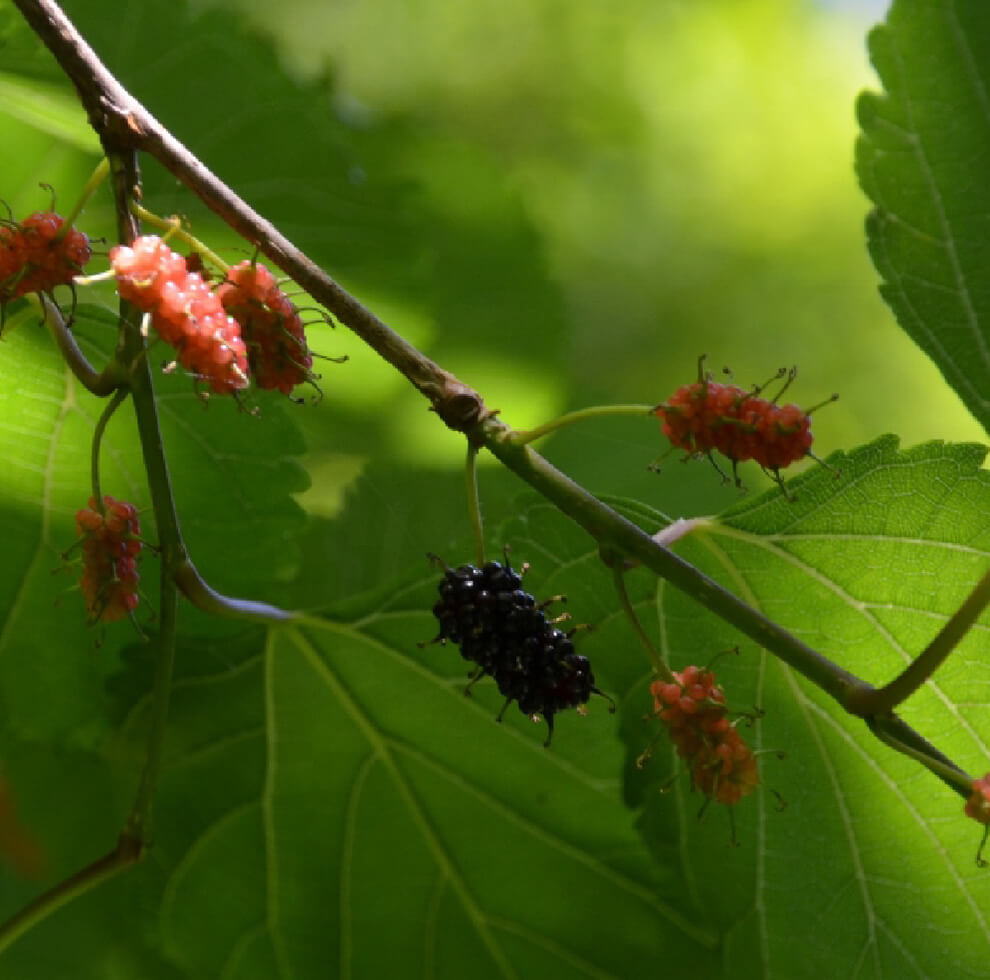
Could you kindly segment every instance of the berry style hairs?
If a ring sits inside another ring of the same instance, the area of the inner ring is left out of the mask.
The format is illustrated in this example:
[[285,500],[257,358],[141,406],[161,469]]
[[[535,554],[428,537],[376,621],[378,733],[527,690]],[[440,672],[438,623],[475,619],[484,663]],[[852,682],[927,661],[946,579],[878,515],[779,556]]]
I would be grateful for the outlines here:
[[[780,470],[807,456],[812,456],[811,415],[821,404],[806,410],[794,404],[776,404],[796,376],[796,369],[779,371],[770,382],[748,391],[735,385],[716,383],[703,369],[703,357],[699,359],[698,381],[680,387],[665,401],[652,410],[662,420],[664,433],[674,448],[682,449],[691,456],[704,455],[713,460],[712,453],[715,449],[731,461],[736,484],[741,485],[735,468],[739,462],[754,460],[783,488]],[[772,381],[786,376],[785,384],[771,401],[759,396]],[[821,405],[836,400],[834,394]]]

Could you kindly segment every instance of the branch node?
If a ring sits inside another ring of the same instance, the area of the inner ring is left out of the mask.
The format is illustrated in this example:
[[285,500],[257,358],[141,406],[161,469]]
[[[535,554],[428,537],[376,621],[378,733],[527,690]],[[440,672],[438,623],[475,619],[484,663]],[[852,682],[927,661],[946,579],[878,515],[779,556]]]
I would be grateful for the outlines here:
[[467,433],[480,423],[494,416],[497,411],[488,409],[480,395],[468,386],[451,377],[434,398],[431,408],[451,430]]

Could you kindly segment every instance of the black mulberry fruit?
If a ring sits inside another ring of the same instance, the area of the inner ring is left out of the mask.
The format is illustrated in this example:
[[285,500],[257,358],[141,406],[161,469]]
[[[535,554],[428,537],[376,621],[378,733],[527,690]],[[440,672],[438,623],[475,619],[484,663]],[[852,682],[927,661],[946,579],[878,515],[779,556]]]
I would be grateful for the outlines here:
[[438,588],[440,598],[432,609],[441,630],[434,642],[455,642],[466,660],[478,665],[470,684],[486,675],[492,676],[506,701],[499,718],[514,699],[524,714],[544,716],[548,726],[547,747],[552,739],[554,713],[585,704],[593,692],[604,696],[596,687],[588,659],[575,653],[569,634],[556,628],[532,595],[522,590],[522,578],[507,562],[489,562],[480,569],[468,564],[447,570]]

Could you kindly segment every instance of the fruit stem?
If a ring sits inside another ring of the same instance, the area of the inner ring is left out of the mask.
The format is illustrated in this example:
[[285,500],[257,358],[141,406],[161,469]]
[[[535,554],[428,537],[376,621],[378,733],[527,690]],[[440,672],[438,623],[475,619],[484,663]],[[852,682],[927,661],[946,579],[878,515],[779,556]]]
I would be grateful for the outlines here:
[[226,275],[229,270],[229,265],[205,244],[182,227],[181,219],[177,216],[166,218],[161,217],[145,208],[134,200],[130,202],[130,210],[138,217],[157,228],[166,232],[166,237],[174,237],[186,243]]
[[477,476],[477,468],[476,461],[479,448],[469,443],[467,453],[465,473],[468,511],[475,545],[476,564],[480,569],[485,563],[485,550],[484,535]]
[[102,372],[98,372],[90,363],[81,350],[56,304],[48,296],[33,294],[33,299],[40,304],[43,318],[63,358],[77,380],[91,393],[100,397],[107,396],[127,383],[127,372],[117,360],[110,361]]
[[625,582],[625,570],[622,558],[618,556],[612,566],[614,584],[623,610],[631,623],[636,634],[651,659],[655,675],[670,683],[674,680],[673,675],[663,656],[653,644],[645,632],[636,614],[629,597]]
[[111,852],[88,865],[39,896],[0,926],[0,953],[4,952],[22,936],[73,900],[90,891],[103,882],[115,876],[135,864],[143,857],[144,848],[141,842],[123,832],[119,838],[116,847]]
[[263,602],[226,596],[212,589],[202,577],[189,558],[185,557],[179,564],[172,569],[172,578],[181,592],[194,606],[207,613],[227,618],[235,618],[272,624],[287,623],[298,619],[298,613],[285,610]]
[[889,715],[866,719],[869,728],[876,737],[895,750],[919,762],[950,787],[967,798],[972,792],[974,780],[955,765],[925,740],[916,734],[911,740],[916,744],[910,744],[888,730],[893,717]]
[[618,404],[612,405],[592,406],[567,413],[531,430],[512,430],[506,438],[516,445],[522,446],[534,441],[556,430],[572,424],[600,417],[619,415],[647,416],[653,413],[656,406],[639,404]]
[[62,226],[55,237],[56,241],[61,240],[68,232],[92,196],[110,173],[110,165],[108,157],[103,157],[97,165],[81,192],[72,209],[65,218]]
[[91,451],[91,482],[95,508],[101,516],[105,516],[105,508],[100,486],[99,465],[100,448],[104,432],[109,421],[116,410],[129,395],[129,390],[125,388],[119,388],[101,414],[94,428]]
[[850,712],[863,717],[887,714],[909,697],[926,681],[933,675],[960,641],[965,637],[990,601],[990,569],[981,578],[970,594],[928,645],[905,670],[886,685],[877,689],[859,690],[851,689],[847,694],[845,706]]

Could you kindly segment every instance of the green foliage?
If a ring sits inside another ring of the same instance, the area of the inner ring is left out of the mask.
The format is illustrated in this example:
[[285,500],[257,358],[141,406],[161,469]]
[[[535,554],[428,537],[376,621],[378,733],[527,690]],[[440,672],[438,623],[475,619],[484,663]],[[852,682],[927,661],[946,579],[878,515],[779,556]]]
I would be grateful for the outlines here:
[[[493,554],[509,543],[537,596],[567,593],[574,621],[595,627],[576,641],[620,711],[593,698],[588,717],[560,714],[553,748],[515,707],[496,725],[501,699],[490,680],[463,696],[467,666],[451,646],[429,645],[436,580],[426,550],[456,564],[470,555],[462,499],[463,440],[445,430],[410,388],[341,331],[317,330],[312,345],[353,361],[325,368],[325,402],[298,408],[262,395],[256,418],[217,398],[204,409],[181,376],[158,376],[167,353],[151,348],[164,436],[185,537],[198,567],[219,590],[311,610],[297,624],[267,630],[208,618],[185,606],[153,849],[143,864],[65,907],[0,955],[0,973],[22,980],[429,976],[984,976],[990,879],[972,864],[979,831],[941,782],[886,747],[801,676],[641,569],[628,575],[631,596],[647,631],[677,669],[739,644],[717,667],[733,708],[765,712],[744,734],[764,755],[764,781],[788,802],[782,813],[763,788],[734,809],[739,848],[718,805],[704,814],[663,740],[644,770],[634,764],[657,731],[648,719],[650,667],[619,607],[595,543],[547,504],[520,499],[509,475],[488,467],[480,474]],[[356,9],[335,34],[336,55],[370,105],[364,113],[324,79],[290,77],[264,41],[227,16],[160,1],[125,4],[113,19],[98,0],[72,0],[65,7],[124,83],[241,194],[398,328],[523,425],[588,398],[656,400],[688,375],[701,345],[761,377],[799,355],[812,402],[849,379],[853,398],[821,415],[820,443],[829,448],[891,424],[948,426],[945,392],[929,392],[864,295],[870,279],[837,215],[851,214],[840,145],[811,139],[825,109],[778,80],[805,71],[803,93],[824,92],[818,16],[783,0],[626,6],[629,22],[595,20],[583,5],[499,4],[517,31],[475,59],[468,40],[495,8],[426,4],[418,25],[436,57],[408,44],[375,70],[343,48],[386,53]],[[903,451],[887,436],[797,477],[791,502],[774,489],[739,500],[702,465],[645,472],[661,448],[656,421],[599,422],[554,436],[549,453],[590,486],[637,496],[619,509],[650,534],[678,515],[729,508],[697,522],[676,548],[691,563],[848,670],[879,685],[907,664],[954,611],[987,565],[990,495],[981,446],[931,443]],[[74,538],[73,513],[90,494],[90,433],[102,404],[79,389],[24,305],[13,307],[0,350],[0,529],[7,555],[0,572],[0,759],[22,823],[42,843],[48,863],[36,881],[0,866],[0,917],[109,849],[127,814],[144,757],[158,638],[139,643],[125,624],[86,633],[78,594],[53,597],[72,577],[50,575]],[[979,74],[990,55],[990,16],[974,5],[898,1],[870,46],[888,94],[863,98],[859,174],[878,209],[870,222],[870,246],[895,313],[985,425],[979,185],[986,133]],[[70,87],[13,11],[0,10],[3,195],[18,216],[46,203],[39,179],[57,183],[63,207],[96,161]],[[902,715],[965,769],[986,771],[986,616],[929,684],[903,707]],[[128,404],[104,437],[102,489],[146,507],[149,498]],[[145,203],[191,214],[198,234],[232,256],[238,243],[150,161]],[[74,329],[88,357],[102,364],[114,343],[112,292],[86,289]],[[745,93],[774,118],[714,109],[701,81],[717,68],[711,91]],[[107,203],[96,199],[82,219],[87,232],[111,234]],[[145,592],[156,595],[156,560],[143,562]],[[701,134],[711,130],[732,150],[717,156]],[[305,7],[279,5],[291,54],[291,14]]]
[[[471,961],[479,975],[500,975],[505,964],[548,963],[550,976],[648,969],[667,945],[682,945],[684,959],[711,956],[712,937],[656,892],[658,879],[614,788],[621,750],[609,733],[609,717],[601,701],[587,722],[567,718],[561,752],[544,752],[540,734],[517,713],[502,726],[494,725],[497,697],[487,685],[471,700],[462,695],[465,665],[451,648],[415,648],[415,638],[429,638],[435,627],[428,610],[437,577],[429,572],[384,603],[371,598],[344,619],[325,616],[238,645],[197,649],[191,671],[177,681],[168,769],[161,800],[157,863],[165,878],[159,915],[165,950],[193,976],[249,976],[262,949],[288,975],[417,975],[435,970],[454,977]],[[138,707],[120,735],[126,745],[139,739],[143,712]],[[615,910],[608,926],[596,920],[602,907]],[[550,900],[566,892],[581,897],[569,903]]]
[[863,135],[858,146],[857,167],[863,187],[876,206],[868,224],[871,255],[884,281],[882,291],[902,326],[932,359],[984,428],[990,423],[990,356],[990,293],[987,288],[988,255],[984,195],[978,176],[990,165],[990,134],[987,129],[987,51],[990,46],[990,16],[983,5],[944,1],[934,3],[897,0],[886,24],[870,34],[870,54],[887,91],[884,96],[866,95],[858,102]]
[[[689,896],[719,940],[733,976],[852,976],[858,968],[876,975],[981,975],[986,952],[983,911],[990,900],[990,879],[972,868],[978,828],[961,818],[961,803],[915,764],[896,755],[796,673],[707,615],[691,600],[641,571],[628,576],[631,597],[642,622],[676,669],[705,662],[735,644],[740,655],[719,657],[715,667],[734,709],[766,712],[751,728],[740,729],[752,745],[770,753],[762,758],[763,781],[787,801],[782,812],[766,790],[733,808],[741,847],[730,847],[728,822],[715,804],[696,820],[703,798],[689,793],[688,776],[676,769],[666,740],[641,772],[633,764],[659,729],[642,718],[649,711],[649,666],[611,596],[595,550],[551,506],[535,506],[505,530],[517,554],[533,558],[535,575],[552,566],[538,593],[566,592],[574,615],[594,622],[595,630],[579,644],[607,689],[619,698],[627,755],[625,795],[639,811],[639,828],[660,865],[677,874],[660,894]],[[842,477],[820,470],[792,484],[798,500],[789,505],[776,490],[743,502],[718,519],[701,520],[677,546],[680,555],[839,664],[871,681],[883,681],[905,666],[963,599],[986,566],[990,480],[981,466],[985,448],[933,444],[898,453],[895,439],[887,438],[848,455],[831,457]],[[903,715],[963,766],[979,771],[986,767],[986,616],[929,685],[904,706]],[[622,508],[647,531],[663,526],[668,519],[638,504]],[[924,882],[927,898],[905,895]]]

